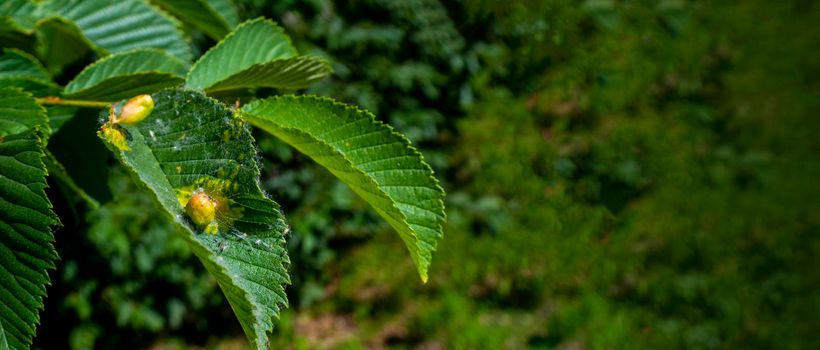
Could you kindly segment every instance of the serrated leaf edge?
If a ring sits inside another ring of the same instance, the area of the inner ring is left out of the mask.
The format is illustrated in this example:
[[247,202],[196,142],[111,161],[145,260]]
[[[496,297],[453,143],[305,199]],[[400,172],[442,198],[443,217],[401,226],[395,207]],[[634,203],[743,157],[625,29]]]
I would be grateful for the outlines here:
[[[405,145],[410,155],[417,156],[427,173],[427,177],[431,180],[435,190],[441,194],[441,197],[434,200],[439,204],[442,209],[442,218],[437,223],[437,227],[439,234],[439,239],[443,237],[443,233],[444,225],[447,219],[443,198],[446,193],[434,175],[433,170],[428,163],[424,161],[423,155],[413,146],[411,141],[403,134],[399,132],[392,126],[376,119],[375,115],[368,111],[349,104],[342,103],[328,97],[315,95],[281,95],[255,101],[248,105],[256,103],[264,103],[264,101],[274,99],[289,99],[291,100],[308,98],[320,101],[328,102],[332,105],[338,107],[368,116],[373,123],[386,128],[389,133],[399,138]],[[293,130],[310,136],[332,150],[346,161],[357,173],[362,175],[378,189],[386,198],[390,199],[391,204],[395,210],[401,215],[402,223],[409,228],[410,226],[403,211],[396,207],[395,202],[370,175],[355,166],[355,164],[343,153],[338,151],[315,136],[295,128],[285,127],[281,129]],[[427,283],[429,266],[432,262],[432,259],[427,266],[417,266],[421,278],[423,282]],[[421,241],[414,230],[410,230],[416,240],[416,246]],[[436,251],[438,242],[436,240],[430,250],[431,253]],[[248,120],[252,125],[256,125],[252,121]],[[247,113],[243,110],[240,110],[241,113]]]
[[[44,189],[49,188],[47,179],[49,175],[47,167],[45,163],[47,140],[46,135],[50,134],[49,120],[46,109],[38,103],[35,103],[38,107],[43,118],[40,123],[34,125],[28,130],[23,132],[33,131],[37,143],[42,146],[43,151],[38,159],[44,174],[43,181],[45,186],[41,189],[43,198],[47,202],[49,210],[48,217],[53,220],[49,224],[50,227],[62,227],[62,223],[57,215],[53,211],[53,205],[46,194]],[[49,243],[51,250],[48,252],[53,260],[46,262],[45,270],[51,269],[52,270],[56,268],[55,262],[60,259],[54,245],[55,239],[53,229],[49,229],[49,233],[52,239]],[[39,326],[41,321],[40,312],[44,310],[45,306],[43,301],[47,296],[44,291],[42,294],[36,295],[41,298],[35,312],[36,316],[35,330]],[[15,88],[2,87],[0,90],[6,89],[19,92],[34,100],[36,99],[32,94],[24,90],[14,87]],[[46,281],[45,286],[49,286],[52,284],[50,276],[46,273]],[[32,341],[37,334],[32,335]]]
[[[294,47],[290,38],[281,27],[271,20],[263,17],[257,17],[257,18],[244,21],[237,26],[221,40],[207,51],[193,64],[185,78],[185,86],[189,88],[188,83],[193,72],[195,72],[200,63],[206,61],[204,60],[212,54],[228,40],[234,36],[242,28],[260,22],[266,22],[270,24],[284,36],[289,46]],[[208,87],[204,87],[200,90],[207,90]]]
[[[156,48],[137,48],[131,50],[110,54],[103,57],[85,66],[80,72],[76,74],[74,79],[73,79],[66,85],[66,89],[82,74],[96,66],[117,57],[140,52],[153,52],[161,54],[168,58],[175,60],[175,63],[179,63],[182,68],[186,67],[185,63],[177,57],[167,54],[164,50]],[[139,73],[169,73],[167,72],[163,72],[151,70]],[[177,74],[181,77],[182,77],[182,74]]]
[[[147,76],[155,76],[164,75],[172,79],[179,79],[179,85],[181,85],[183,81],[181,76],[165,72],[149,71],[151,72],[142,72],[134,74],[119,76],[115,76],[114,78],[134,77]],[[97,87],[97,84],[89,88],[77,91],[72,93],[64,94],[63,97],[72,98],[78,98],[82,99],[87,98],[82,94],[87,91]],[[103,102],[112,102],[120,100],[122,98],[118,98],[114,99],[101,97],[97,99]],[[168,88],[172,88],[176,86],[170,86],[161,87],[155,91],[145,92],[146,93],[154,93],[162,90]]]
[[[186,230],[189,234],[184,235],[183,239],[187,241],[195,242],[196,246],[189,249],[201,249],[207,252],[207,258],[211,263],[219,268],[219,272],[226,277],[233,287],[241,292],[244,300],[248,302],[251,307],[250,313],[254,318],[253,330],[258,333],[257,326],[261,326],[262,334],[256,334],[256,341],[259,341],[261,337],[266,337],[273,331],[273,325],[272,318],[280,319],[281,313],[277,314],[272,317],[265,319],[262,307],[257,306],[259,303],[254,295],[249,293],[238,285],[234,279],[234,274],[217,261],[220,257],[212,252],[194,237],[195,233],[186,225],[177,221],[176,215],[168,210],[159,197],[142,178],[137,170],[123,159],[123,153],[128,151],[121,150],[115,145],[108,142],[98,130],[98,136],[115,156],[118,160],[120,164],[127,168],[132,177],[136,177],[137,185],[145,189],[153,200],[155,204],[162,208],[167,217],[172,221],[177,228]],[[288,306],[287,299],[282,307],[278,305],[272,306],[279,311]],[[291,283],[290,274],[283,276],[287,279],[283,287],[284,288]],[[215,103],[224,105],[222,102],[209,96],[205,95],[205,97]],[[157,159],[152,148],[145,146],[150,150],[152,155],[155,160]],[[261,193],[265,194],[261,187],[259,182],[257,181],[255,186],[259,187]],[[181,215],[184,209],[175,202],[179,208],[178,213]],[[200,91],[189,89],[176,89],[180,91]],[[286,267],[289,263],[289,259],[283,263]],[[266,344],[257,344],[259,349]],[[173,187],[167,182],[168,188],[173,189]],[[234,312],[238,320],[238,313]],[[208,270],[212,275],[215,272]],[[229,303],[233,310],[233,304]],[[229,298],[225,295],[227,301]],[[269,323],[270,327],[266,327]]]
[[[322,73],[324,73],[323,78],[334,73],[332,66],[328,60],[322,57],[316,56],[297,56],[295,57],[275,59],[270,61],[254,64],[246,68],[212,84],[211,87],[216,86],[230,79],[236,75],[241,74],[252,69],[276,62],[294,60],[307,58],[321,63],[324,68]],[[212,88],[205,88],[205,92],[212,93],[236,90],[237,88],[233,87],[228,89]],[[261,87],[271,87],[269,86],[257,85],[259,86],[248,86],[244,88]]]
[[[231,33],[231,26],[223,16],[206,0],[194,0],[201,6],[205,7],[211,16],[217,19],[224,27],[227,33]],[[193,27],[200,30],[207,36],[213,39],[219,40],[221,38],[215,38],[205,31],[193,24],[189,25]],[[169,15],[174,16],[174,11],[170,10],[166,10],[160,5],[154,5],[162,10],[167,11]],[[184,25],[185,21],[181,19],[177,19]],[[182,17],[185,15],[180,13],[178,16]],[[161,3],[163,1],[159,0],[157,1]],[[153,2],[150,3],[153,4]]]
[[[185,62],[174,56],[170,55],[164,50],[157,48],[139,48],[131,50],[109,54],[86,66],[65,86],[63,92],[66,96],[75,95],[79,92],[87,90],[94,87],[99,84],[92,85],[83,89],[72,92],[68,92],[70,87],[75,83],[77,78],[94,67],[107,61],[118,57],[139,52],[153,52],[161,54],[167,58],[175,60],[175,63],[179,63],[182,68],[186,68],[188,66]],[[142,72],[110,76],[112,77],[137,76],[141,75],[160,74],[165,74],[178,77],[184,79],[183,74],[172,73],[155,70],[142,71]]]
[[[73,27],[79,35],[80,39],[94,51],[105,56],[113,55],[113,53],[102,47],[94,43],[84,34],[82,29],[72,20],[53,11],[45,11],[44,8],[47,2],[43,1],[38,4],[37,11],[43,16],[36,21],[31,33],[35,32],[45,23],[53,20],[58,21]],[[138,0],[142,3],[172,23],[176,31],[184,41],[189,48],[187,52],[190,60],[194,59],[190,47],[192,44],[192,40],[183,29],[183,24],[175,17],[169,14],[145,0]],[[190,64],[185,60],[175,57],[182,62],[186,67]],[[174,56],[164,50],[157,48],[151,48],[162,51],[169,56]],[[123,51],[126,52],[133,50]]]
[[[34,56],[24,51],[20,50],[16,48],[2,48],[2,52],[12,52],[26,59],[35,66],[36,66],[39,71],[49,77],[51,79],[47,82],[54,84],[52,80],[53,78],[52,76],[41,62]],[[40,79],[30,78],[29,79],[39,80]]]

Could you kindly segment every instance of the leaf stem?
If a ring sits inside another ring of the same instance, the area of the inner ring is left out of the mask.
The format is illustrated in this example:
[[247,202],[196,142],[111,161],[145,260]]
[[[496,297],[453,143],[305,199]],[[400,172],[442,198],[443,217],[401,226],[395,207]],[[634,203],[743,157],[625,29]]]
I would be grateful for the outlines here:
[[109,102],[80,100],[63,99],[59,97],[53,96],[47,96],[42,98],[37,98],[36,101],[40,104],[62,105],[69,106],[85,107],[100,108],[107,108],[112,104]]

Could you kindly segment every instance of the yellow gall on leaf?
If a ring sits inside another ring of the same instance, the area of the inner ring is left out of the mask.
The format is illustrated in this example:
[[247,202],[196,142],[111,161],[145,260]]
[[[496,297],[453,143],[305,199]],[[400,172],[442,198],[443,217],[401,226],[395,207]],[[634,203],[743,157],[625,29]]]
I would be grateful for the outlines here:
[[201,192],[195,194],[190,198],[185,207],[185,213],[195,224],[201,228],[206,228],[215,221],[217,204],[215,200],[207,194]]
[[119,117],[116,123],[131,124],[135,124],[145,119],[152,111],[154,107],[154,101],[150,95],[145,94],[143,95],[139,95],[128,100],[123,107]]

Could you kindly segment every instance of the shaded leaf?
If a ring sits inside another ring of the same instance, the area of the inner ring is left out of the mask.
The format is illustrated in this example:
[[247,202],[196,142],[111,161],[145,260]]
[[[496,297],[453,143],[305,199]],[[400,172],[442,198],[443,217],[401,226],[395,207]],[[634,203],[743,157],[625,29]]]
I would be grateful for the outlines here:
[[0,92],[0,278],[3,282],[0,286],[0,322],[8,347],[16,349],[28,348],[32,342],[39,319],[38,311],[43,308],[43,300],[49,280],[47,269],[53,268],[57,255],[53,246],[53,237],[50,227],[59,223],[44,192],[46,185],[46,171],[43,161],[44,134],[47,123],[45,112],[30,95],[18,90],[3,88]]
[[61,88],[53,83],[27,78],[8,78],[0,80],[1,87],[12,88],[17,88],[30,93],[38,97],[53,95],[58,95],[62,90]]
[[295,57],[286,59],[279,59],[269,62],[254,65],[210,86],[206,91],[210,93],[218,93],[258,87],[264,87],[297,89],[306,88],[324,78],[332,72],[330,65],[324,59],[313,57]]
[[0,84],[5,87],[16,87],[31,93],[37,96],[43,96],[51,94],[59,94],[62,89],[52,82],[50,75],[40,63],[32,56],[24,52],[14,49],[4,49],[3,53],[0,57]]
[[21,49],[25,51],[34,51],[35,49],[36,40],[33,38],[33,34],[24,33],[19,31],[11,25],[8,18],[0,17],[0,42],[2,42],[4,47],[12,47]]
[[32,56],[22,51],[15,49],[5,48],[0,56],[0,79],[9,78],[30,78],[47,82],[51,82],[52,78],[43,66]]
[[410,145],[409,141],[390,127],[376,121],[372,114],[325,98],[306,96],[280,96],[252,102],[241,109],[242,116],[252,124],[269,132],[309,156],[336,176],[370,204],[397,231],[407,246],[423,281],[427,280],[427,272],[437,240],[441,238],[445,217],[443,201],[444,192],[433,175],[431,168],[424,161],[420,153]]
[[211,7],[224,18],[228,25],[231,30],[236,27],[239,23],[239,16],[236,8],[231,0],[207,0]]
[[182,76],[185,72],[186,68],[182,62],[155,49],[139,49],[128,52],[120,53],[105,57],[88,66],[71,81],[65,88],[64,95],[69,98],[108,101],[114,101],[142,94],[155,92],[168,87],[179,85],[183,82]]
[[185,62],[189,62],[193,58],[187,38],[178,27],[176,20],[144,2],[140,0],[120,0],[116,1],[100,0],[48,0],[43,5],[46,14],[62,17],[74,23],[96,50],[106,53],[124,52],[139,48],[154,48],[161,49]]
[[32,0],[4,0],[0,5],[0,22],[6,22],[5,28],[14,29],[19,31],[29,33],[33,31],[38,17],[37,5]]
[[35,33],[37,43],[36,47],[38,55],[52,75],[58,75],[67,66],[86,56],[94,46],[82,33],[76,25],[65,18],[56,17],[52,17],[43,21],[38,24],[38,29]]
[[[123,150],[103,136],[110,148],[140,184],[153,193],[164,212],[168,213],[193,251],[218,281],[252,345],[256,348],[267,348],[267,332],[273,328],[273,319],[286,304],[284,285],[289,283],[286,267],[289,262],[284,246],[285,223],[277,204],[265,196],[258,185],[259,169],[255,159],[255,147],[248,129],[241,120],[235,118],[229,108],[199,92],[185,91],[165,91],[153,95],[155,106],[153,112],[141,123],[114,128],[126,135],[128,150]],[[205,228],[195,225],[185,214],[184,207],[195,192],[207,193],[217,204],[215,226],[209,225]]]
[[152,0],[152,1],[171,13],[175,15],[182,21],[189,24],[194,27],[201,30],[207,35],[215,40],[219,40],[229,33],[233,27],[237,26],[236,19],[237,19],[236,10],[230,2],[226,0]]
[[322,59],[307,57],[297,57],[298,53],[280,27],[267,19],[255,19],[242,24],[198,60],[191,69],[186,79],[186,87],[213,92],[260,87],[291,88],[303,88],[332,72],[330,66]]
[[10,349],[9,346],[8,342],[5,335],[5,331],[2,325],[2,322],[0,322],[0,350],[6,350]]

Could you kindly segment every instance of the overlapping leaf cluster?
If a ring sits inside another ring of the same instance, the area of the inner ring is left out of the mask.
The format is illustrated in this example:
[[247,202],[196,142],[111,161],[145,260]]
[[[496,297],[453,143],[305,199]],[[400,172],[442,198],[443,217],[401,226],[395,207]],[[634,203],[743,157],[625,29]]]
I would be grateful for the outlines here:
[[[240,24],[229,0],[169,1],[48,0],[40,2],[11,0],[0,6],[0,36],[15,39],[17,44],[0,54],[0,81],[23,90],[10,90],[0,109],[17,108],[16,100],[28,101],[31,112],[3,115],[1,147],[11,147],[16,135],[30,129],[35,137],[24,163],[37,169],[24,184],[33,186],[39,201],[12,193],[2,199],[39,210],[42,217],[26,216],[35,232],[23,232],[23,237],[43,243],[42,257],[31,265],[31,270],[42,274],[45,267],[53,266],[49,226],[57,223],[42,192],[46,171],[40,159],[46,155],[43,139],[49,135],[49,117],[28,93],[41,97],[55,129],[74,115],[76,108],[50,104],[103,108],[100,120],[108,120],[99,135],[139,185],[147,189],[224,291],[253,347],[268,348],[267,336],[280,309],[287,304],[284,288],[289,281],[284,243],[288,229],[278,207],[259,187],[259,168],[254,144],[246,120],[291,144],[327,168],[362,197],[397,230],[407,246],[423,280],[427,280],[427,271],[444,223],[443,193],[426,162],[404,137],[366,112],[322,98],[298,96],[272,97],[235,110],[214,97],[229,101],[235,96],[252,99],[257,88],[298,89],[307,87],[331,73],[330,63],[320,58],[299,55],[282,29],[268,19],[255,19]],[[10,291],[25,304],[3,311],[2,333],[13,346],[30,343],[47,278],[28,276],[6,257],[0,263],[15,278],[26,278],[25,292]],[[205,191],[219,202],[215,230],[205,230],[189,220],[183,209],[192,193]],[[139,94],[151,94],[154,110],[139,123],[124,125],[108,114],[121,114],[122,100]],[[51,77],[90,52],[102,57],[72,78],[64,88],[56,84]],[[185,28],[199,30],[214,39],[222,39],[194,63]],[[82,192],[54,159],[49,161],[59,180]],[[2,223],[14,227],[15,214],[9,214]],[[22,249],[10,242],[12,253]],[[94,206],[97,202],[82,193]],[[164,11],[180,17],[181,22]],[[28,252],[27,260],[37,254]]]

